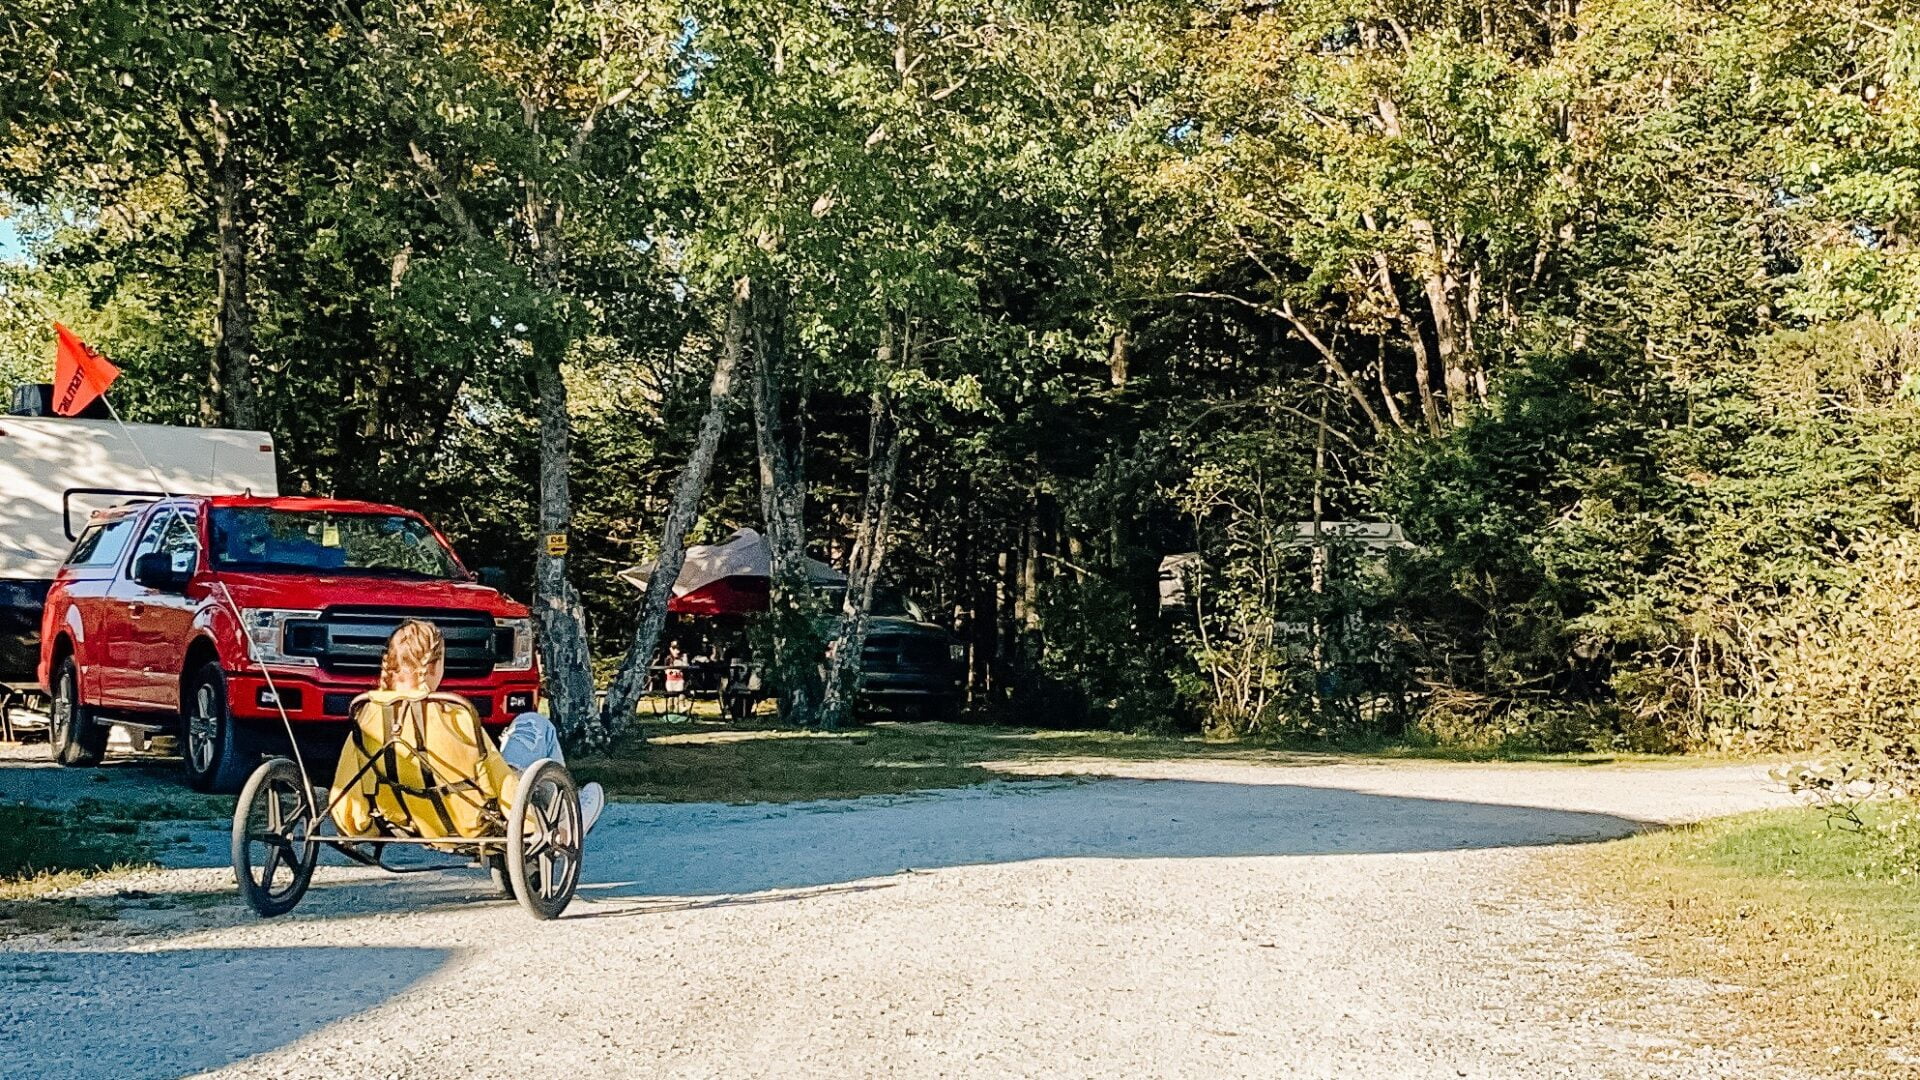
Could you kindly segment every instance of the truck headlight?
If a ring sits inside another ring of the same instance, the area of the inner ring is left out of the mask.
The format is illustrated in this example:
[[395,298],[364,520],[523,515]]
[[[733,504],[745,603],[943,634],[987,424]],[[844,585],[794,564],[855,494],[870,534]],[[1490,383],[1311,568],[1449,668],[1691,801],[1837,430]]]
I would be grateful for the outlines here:
[[534,657],[532,620],[525,617],[515,618],[496,618],[494,622],[497,629],[495,671],[528,671],[533,667]]
[[264,665],[315,667],[319,662],[317,657],[293,655],[286,651],[286,632],[288,624],[297,620],[319,619],[321,613],[317,611],[263,608],[242,608],[241,613],[242,628],[246,638],[250,655],[255,662]]

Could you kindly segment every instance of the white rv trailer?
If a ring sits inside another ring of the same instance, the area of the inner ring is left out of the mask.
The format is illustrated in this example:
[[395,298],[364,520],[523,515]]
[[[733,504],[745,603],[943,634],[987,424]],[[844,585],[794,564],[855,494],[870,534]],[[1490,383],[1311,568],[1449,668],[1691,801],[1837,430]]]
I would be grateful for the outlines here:
[[0,415],[0,692],[34,687],[41,611],[51,581],[93,511],[164,494],[279,494],[272,437],[263,432],[140,424],[121,425],[109,420]]

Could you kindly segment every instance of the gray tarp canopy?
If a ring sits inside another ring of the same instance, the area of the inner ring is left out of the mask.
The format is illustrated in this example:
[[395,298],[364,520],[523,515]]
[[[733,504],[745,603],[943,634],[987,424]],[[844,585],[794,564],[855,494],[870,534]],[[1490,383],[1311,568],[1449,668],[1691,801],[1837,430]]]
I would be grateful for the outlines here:
[[[720,544],[688,546],[684,563],[674,586],[673,597],[682,598],[728,578],[751,578],[766,579],[771,576],[770,547],[762,535],[752,528],[741,528]],[[816,585],[845,585],[846,576],[823,562],[808,558],[809,580]],[[618,576],[643,592],[647,588],[656,560],[622,570]]]

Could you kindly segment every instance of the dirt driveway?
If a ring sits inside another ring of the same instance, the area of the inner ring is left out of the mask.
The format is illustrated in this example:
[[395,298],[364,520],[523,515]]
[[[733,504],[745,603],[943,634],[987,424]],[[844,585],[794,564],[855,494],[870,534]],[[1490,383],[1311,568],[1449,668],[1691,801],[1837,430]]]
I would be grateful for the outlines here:
[[[590,841],[587,886],[565,920],[541,925],[489,895],[475,871],[396,878],[326,866],[298,914],[264,923],[238,911],[218,834],[202,827],[168,869],[100,887],[139,891],[112,937],[0,945],[0,1076],[15,1077],[623,1077],[1101,1076],[1282,1077],[1784,1077],[1798,1074],[1722,1037],[1727,988],[1657,978],[1637,963],[1616,927],[1573,897],[1556,871],[1557,846],[1780,801],[1759,767],[1651,768],[1405,764],[1308,759],[1294,766],[1128,763],[1112,778],[999,784],[959,791],[794,806],[615,805]],[[0,799],[54,799],[65,777],[0,766]],[[141,789],[141,775],[129,772],[86,793]]]

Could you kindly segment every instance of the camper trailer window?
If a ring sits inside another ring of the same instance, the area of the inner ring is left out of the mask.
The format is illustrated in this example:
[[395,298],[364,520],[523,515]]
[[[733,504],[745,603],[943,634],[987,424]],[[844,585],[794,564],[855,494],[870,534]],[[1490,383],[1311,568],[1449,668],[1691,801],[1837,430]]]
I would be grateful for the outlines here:
[[67,561],[67,566],[82,567],[100,567],[111,566],[125,550],[138,519],[138,514],[125,514],[109,521],[92,523],[83,531]]
[[211,515],[211,548],[215,565],[221,569],[263,572],[320,573],[417,577],[464,581],[467,576],[451,553],[423,520],[404,515],[242,508],[216,508]]

